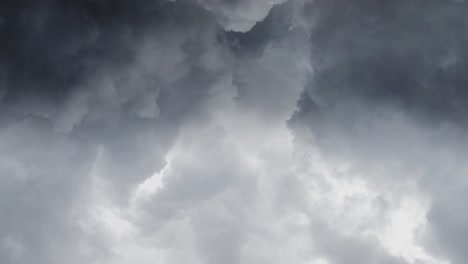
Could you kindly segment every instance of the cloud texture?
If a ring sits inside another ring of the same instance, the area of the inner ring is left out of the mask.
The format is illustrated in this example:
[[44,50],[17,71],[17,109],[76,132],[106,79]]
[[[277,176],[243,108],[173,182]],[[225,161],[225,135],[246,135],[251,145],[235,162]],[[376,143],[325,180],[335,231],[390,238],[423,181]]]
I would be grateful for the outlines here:
[[279,263],[330,264],[355,263],[414,264],[462,264],[467,257],[468,227],[464,201],[468,198],[466,177],[468,92],[466,38],[468,5],[463,1],[409,0],[376,1],[362,0],[145,0],[23,1],[0,2],[0,263],[91,263],[122,264],[131,263],[248,264]]

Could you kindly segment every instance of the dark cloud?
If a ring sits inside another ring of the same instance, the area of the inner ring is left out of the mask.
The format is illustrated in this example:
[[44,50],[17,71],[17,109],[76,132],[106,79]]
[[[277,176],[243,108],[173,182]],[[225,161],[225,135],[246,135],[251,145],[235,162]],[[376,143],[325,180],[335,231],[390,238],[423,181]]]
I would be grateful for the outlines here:
[[287,33],[292,24],[291,18],[287,16],[290,15],[291,4],[287,3],[279,5],[273,7],[266,18],[256,23],[249,31],[245,32],[227,31],[224,35],[226,38],[226,43],[233,51],[237,55],[244,56],[248,58],[257,57],[262,55],[267,45],[271,43],[272,41],[280,39]]
[[[215,36],[220,28],[202,8],[189,2],[148,1],[136,3],[121,1],[49,1],[42,3],[31,1],[5,1],[0,6],[2,21],[0,32],[2,42],[0,51],[2,76],[2,129],[0,174],[2,182],[1,227],[2,263],[52,263],[95,262],[111,253],[104,235],[88,231],[80,224],[87,219],[87,198],[90,194],[93,178],[102,178],[111,183],[112,188],[108,195],[123,203],[137,183],[150,176],[165,164],[164,157],[177,135],[179,127],[185,116],[201,102],[218,73],[224,69],[199,62],[209,57],[207,62],[215,63],[220,52],[209,50],[217,45]],[[102,241],[102,253],[99,248]]]
[[426,237],[429,250],[435,255],[446,257],[453,263],[463,263],[464,251],[456,245],[463,244],[463,240],[459,238],[466,228],[462,223],[466,217],[458,213],[461,199],[460,190],[464,188],[462,160],[466,157],[466,151],[458,145],[466,141],[467,81],[465,76],[467,57],[465,49],[466,39],[466,18],[464,14],[468,7],[465,1],[385,1],[377,3],[370,1],[313,1],[304,10],[304,18],[308,23],[311,34],[311,61],[314,71],[298,103],[298,110],[289,123],[301,142],[312,140],[323,152],[328,161],[338,164],[346,163],[350,166],[349,177],[360,175],[377,188],[384,186],[395,194],[405,196],[409,185],[416,184],[432,205],[428,211],[427,218],[431,235]]
[[378,109],[390,106],[427,120],[452,120],[463,124],[465,119],[467,94],[464,87],[467,81],[465,75],[467,56],[464,48],[466,40],[464,31],[466,22],[465,12],[468,7],[465,2],[443,1],[385,1],[378,4],[371,1],[355,1],[347,3],[317,1],[310,4],[310,18],[313,22],[311,31],[312,61],[315,72],[309,84],[309,95],[319,104],[327,108],[355,101],[372,109]]
[[0,205],[0,262],[5,263],[264,263],[440,263],[446,259],[453,263],[462,263],[465,226],[462,212],[466,153],[462,146],[466,141],[465,42],[465,1],[383,1],[234,0],[147,0],[27,1],[0,2]]

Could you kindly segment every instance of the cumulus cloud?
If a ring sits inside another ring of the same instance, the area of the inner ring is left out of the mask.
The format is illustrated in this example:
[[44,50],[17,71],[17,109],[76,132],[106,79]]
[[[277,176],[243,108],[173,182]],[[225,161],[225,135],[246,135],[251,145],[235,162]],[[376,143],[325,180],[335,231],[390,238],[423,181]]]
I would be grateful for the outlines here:
[[274,6],[289,1],[287,0],[261,0],[257,1],[239,0],[197,0],[204,8],[212,12],[218,21],[226,31],[243,32],[248,32],[259,22],[265,19]]
[[466,142],[465,41],[466,4],[462,1],[349,1],[225,0],[63,1],[53,0],[40,3],[32,0],[0,3],[0,212],[0,262],[5,263],[229,263],[311,263],[318,264],[371,263],[406,264],[413,263],[463,263],[466,227],[463,209],[467,152],[462,146]]
[[450,1],[391,1],[382,5],[368,1],[355,1],[340,5],[334,5],[324,1],[316,1],[309,6],[315,13],[306,17],[311,23],[312,65],[315,70],[298,104],[299,109],[291,121],[291,126],[300,128],[298,132],[299,137],[305,138],[311,133],[313,142],[319,146],[328,160],[334,164],[344,164],[349,172],[344,177],[357,175],[382,192],[390,192],[392,196],[401,198],[415,193],[415,186],[419,191],[418,198],[421,204],[428,203],[422,228],[415,241],[430,254],[447,259],[453,263],[461,263],[463,251],[454,246],[464,244],[452,234],[453,228],[463,233],[464,227],[456,223],[464,216],[451,214],[458,191],[448,191],[452,188],[464,188],[463,176],[465,169],[462,161],[467,152],[459,145],[466,141],[465,104],[466,98],[465,89],[464,64],[466,60],[463,46],[465,17],[462,13],[466,8],[465,3]]

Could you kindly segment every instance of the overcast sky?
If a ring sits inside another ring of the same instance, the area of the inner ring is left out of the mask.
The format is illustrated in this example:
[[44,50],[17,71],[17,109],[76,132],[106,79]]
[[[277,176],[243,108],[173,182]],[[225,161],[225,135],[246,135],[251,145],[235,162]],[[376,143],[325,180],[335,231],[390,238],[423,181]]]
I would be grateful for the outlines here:
[[0,264],[287,264],[465,264],[468,258],[468,4],[461,0],[24,0],[0,1]]

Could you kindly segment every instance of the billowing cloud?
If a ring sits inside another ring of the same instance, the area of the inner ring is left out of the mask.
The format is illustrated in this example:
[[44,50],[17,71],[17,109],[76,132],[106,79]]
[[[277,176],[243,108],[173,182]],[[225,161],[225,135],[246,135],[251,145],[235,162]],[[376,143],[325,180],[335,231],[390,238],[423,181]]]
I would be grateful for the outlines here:
[[49,1],[40,4],[32,0],[0,3],[0,224],[0,263],[208,263],[308,263],[321,264],[366,263],[406,264],[413,263],[464,263],[467,225],[463,209],[467,152],[463,147],[466,140],[465,44],[466,4],[462,1],[381,1],[237,0]]
[[324,1],[316,1],[309,6],[315,13],[304,18],[312,22],[311,26],[312,64],[314,72],[298,104],[299,109],[289,124],[297,128],[300,139],[311,136],[329,162],[347,167],[345,177],[362,178],[375,189],[399,198],[413,195],[418,192],[417,198],[422,206],[427,203],[424,216],[426,223],[419,226],[426,231],[420,231],[415,240],[428,253],[454,263],[463,263],[464,250],[456,246],[464,244],[453,232],[464,232],[465,228],[460,221],[465,217],[460,213],[453,213],[463,199],[459,195],[464,186],[463,176],[466,171],[463,160],[467,153],[460,144],[466,141],[466,99],[464,70],[466,59],[464,47],[465,15],[466,3],[453,1],[394,1],[383,4],[371,3],[367,1],[355,1],[340,5],[334,5]]

